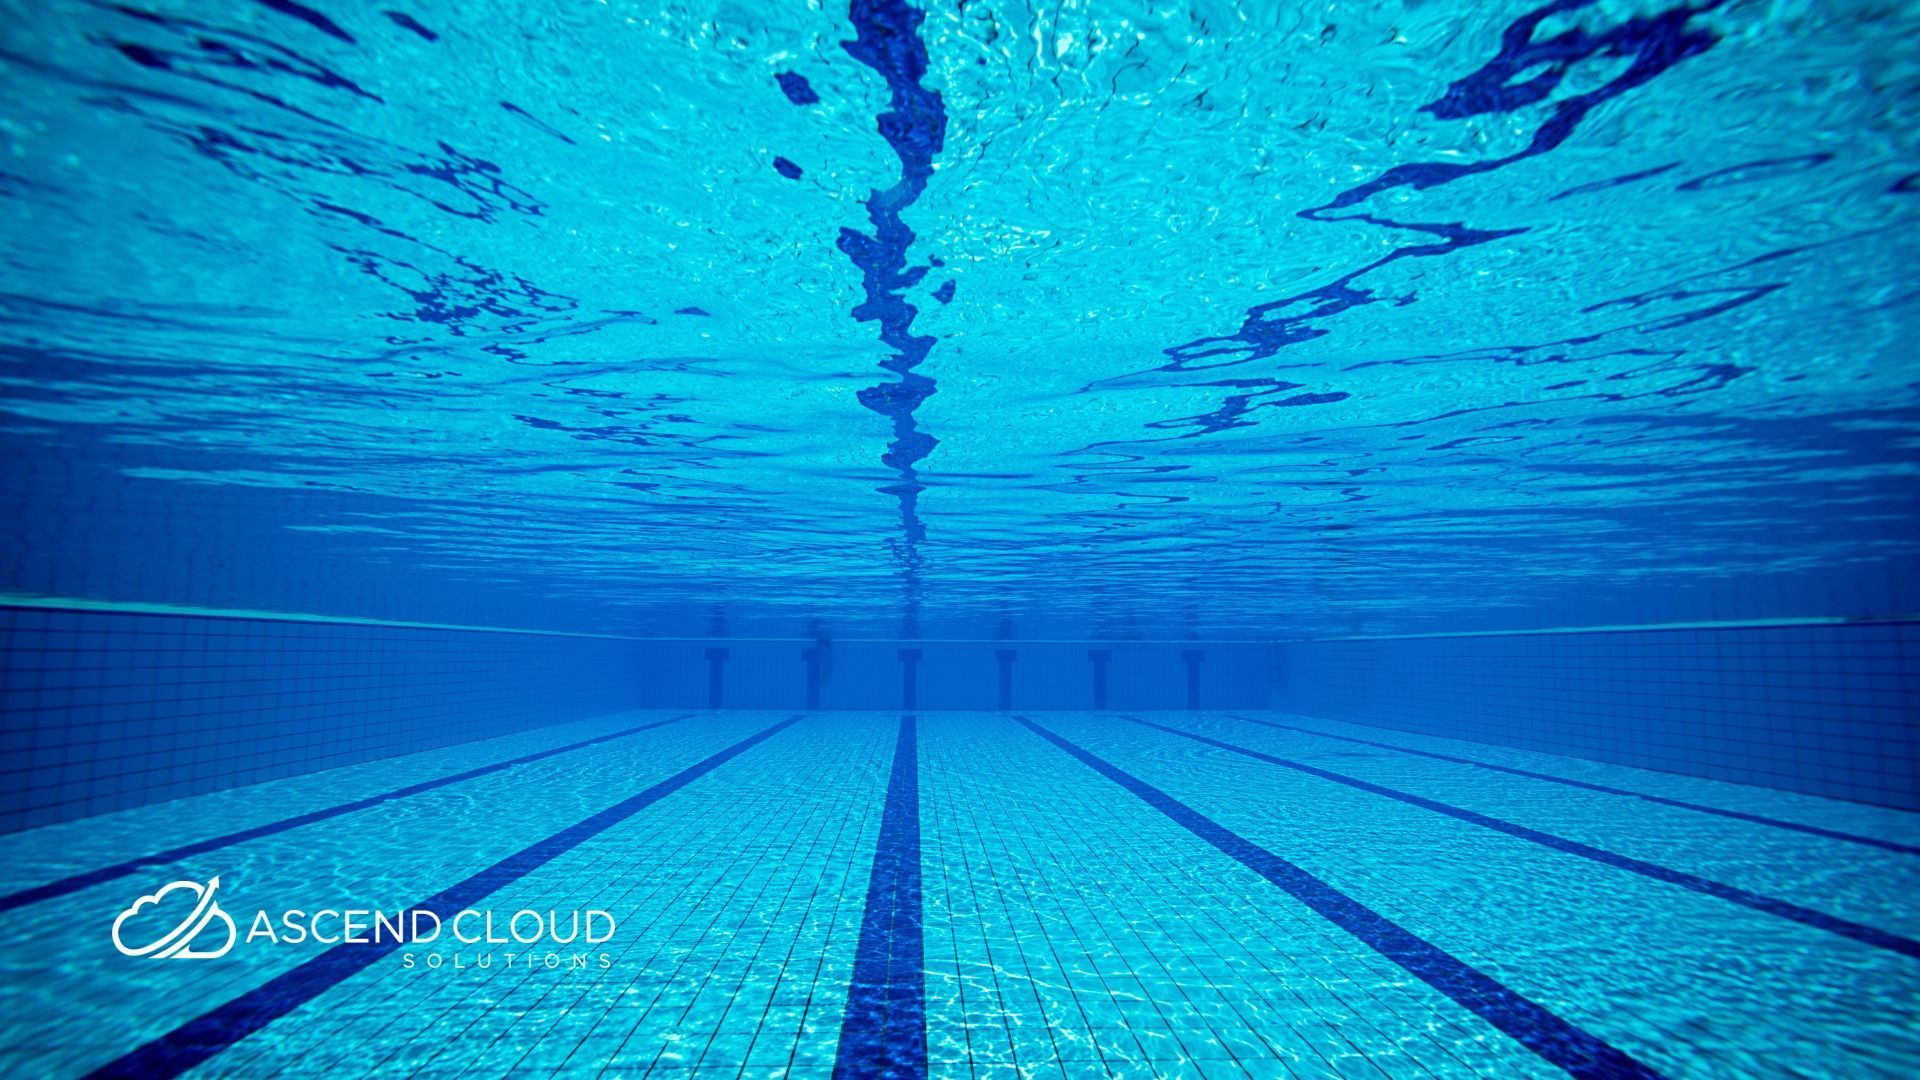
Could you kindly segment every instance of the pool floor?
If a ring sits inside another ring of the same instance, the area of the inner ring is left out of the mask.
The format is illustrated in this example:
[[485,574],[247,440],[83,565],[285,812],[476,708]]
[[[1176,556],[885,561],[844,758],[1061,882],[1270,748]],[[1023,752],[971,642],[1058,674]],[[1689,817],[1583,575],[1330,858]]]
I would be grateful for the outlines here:
[[[1085,1076],[1909,1076],[1920,1048],[1920,818],[1897,811],[1275,712],[959,714],[630,712],[1,836],[6,898],[0,900],[0,1070],[9,1075],[521,1075],[1074,1077]],[[598,943],[389,942],[386,946],[274,941],[251,931],[289,909],[535,912],[607,911],[617,926]],[[109,932],[118,914],[171,881],[218,879],[217,902],[239,927],[231,952],[195,961],[122,956]]]

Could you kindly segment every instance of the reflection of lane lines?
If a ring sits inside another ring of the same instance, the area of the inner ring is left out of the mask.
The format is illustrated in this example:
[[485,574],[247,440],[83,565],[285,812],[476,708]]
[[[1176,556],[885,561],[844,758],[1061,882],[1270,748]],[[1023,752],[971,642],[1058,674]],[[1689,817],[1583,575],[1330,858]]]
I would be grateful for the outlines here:
[[[1269,400],[1304,386],[1266,373],[1191,381],[1179,377],[1258,362],[1335,332],[1326,324],[1347,313],[1381,304],[1401,308],[1418,300],[1418,292],[1385,296],[1362,280],[1401,260],[1444,258],[1477,246],[1531,232],[1532,226],[1498,229],[1471,228],[1461,221],[1419,221],[1385,217],[1360,208],[1376,196],[1401,189],[1423,191],[1493,172],[1551,152],[1570,139],[1593,110],[1648,83],[1680,62],[1708,51],[1719,39],[1712,29],[1692,25],[1695,17],[1720,7],[1726,0],[1702,0],[1588,29],[1565,30],[1535,38],[1559,16],[1594,5],[1594,0],[1550,0],[1509,23],[1501,36],[1501,51],[1419,110],[1442,120],[1459,121],[1494,114],[1545,114],[1526,145],[1508,154],[1474,161],[1440,160],[1402,162],[1295,216],[1321,223],[1357,222],[1384,230],[1417,232],[1425,240],[1398,246],[1320,286],[1245,309],[1240,326],[1230,333],[1209,334],[1161,350],[1167,361],[1153,368],[1087,384],[1083,392],[1103,384],[1139,387],[1225,388],[1231,391],[1214,411],[1148,423],[1149,430],[1189,429],[1173,436],[1112,439],[1084,446],[1074,454],[1206,436],[1256,425],[1256,410],[1332,404],[1349,399],[1350,392],[1331,388]],[[1695,386],[1714,390],[1749,370],[1732,365],[1698,364],[1699,376],[1659,393]],[[1760,299],[1785,285],[1764,285],[1684,318],[1705,318]],[[1560,86],[1604,70],[1612,77],[1554,99]]]
[[920,427],[915,412],[938,389],[935,379],[917,371],[938,339],[912,331],[917,309],[904,298],[930,267],[908,267],[907,256],[916,236],[902,215],[919,200],[933,174],[934,161],[943,149],[947,118],[941,94],[920,84],[928,69],[928,51],[918,32],[925,13],[902,0],[853,0],[848,15],[858,35],[841,46],[852,58],[882,76],[889,90],[889,109],[876,118],[877,129],[900,162],[899,178],[889,189],[874,188],[864,202],[873,234],[842,227],[836,245],[862,273],[863,301],[851,312],[859,322],[879,322],[881,342],[895,351],[879,365],[898,378],[860,389],[856,398],[865,407],[891,420],[892,438],[881,460],[897,477],[879,490],[896,498],[901,534],[894,547],[903,585],[903,630],[916,637],[921,575],[925,563],[918,547],[926,535],[917,504],[923,487],[917,467],[938,442]]
[[[263,984],[211,1010],[90,1073],[92,1077],[173,1077],[189,1070],[398,950],[403,943],[387,938],[364,944],[338,945]],[[446,919],[511,884],[799,722],[803,718],[796,714],[716,753],[641,792],[534,843],[426,899],[409,906],[409,910],[426,910]]]
[[1556,783],[1585,790],[1634,798],[1654,803],[1826,838],[1864,845],[1904,854],[1920,854],[1919,847],[1862,835],[1665,797],[1429,751],[1227,713],[1231,718],[1272,728],[1354,743],[1488,770],[1521,777]]
[[0,897],[0,913],[38,902],[68,895],[99,884],[123,878],[141,870],[167,864],[358,811],[519,766],[662,727],[697,714],[689,713],[642,725],[391,790],[387,792],[184,845],[68,877]]
[[1022,725],[1130,792],[1179,825],[1264,878],[1424,982],[1573,1076],[1597,1078],[1655,1077],[1660,1075],[1633,1057],[1422,938],[1290,862],[1240,836],[1155,787],[1020,715],[1016,718]]
[[1402,791],[1134,717],[1126,717],[1134,723],[1267,763],[1384,797],[1563,852],[1829,932],[1902,955],[1920,959],[1920,941],[1693,874],[1616,853]]

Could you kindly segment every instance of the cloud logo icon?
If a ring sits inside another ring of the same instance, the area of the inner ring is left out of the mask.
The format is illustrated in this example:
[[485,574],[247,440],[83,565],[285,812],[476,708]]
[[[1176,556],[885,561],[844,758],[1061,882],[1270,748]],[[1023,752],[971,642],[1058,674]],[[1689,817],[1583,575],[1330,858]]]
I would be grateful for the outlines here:
[[[197,881],[176,881],[151,894],[140,897],[116,918],[112,927],[112,938],[117,949],[126,956],[174,959],[210,959],[225,955],[235,944],[236,930],[234,922],[216,903],[215,893],[221,881],[216,876],[203,886]],[[189,903],[193,906],[168,931],[146,944],[131,948],[122,936],[125,925],[151,907],[161,912],[168,907],[185,909]],[[225,940],[215,950],[195,950],[194,943],[216,920],[224,926]],[[169,894],[180,894],[179,899],[168,902]]]

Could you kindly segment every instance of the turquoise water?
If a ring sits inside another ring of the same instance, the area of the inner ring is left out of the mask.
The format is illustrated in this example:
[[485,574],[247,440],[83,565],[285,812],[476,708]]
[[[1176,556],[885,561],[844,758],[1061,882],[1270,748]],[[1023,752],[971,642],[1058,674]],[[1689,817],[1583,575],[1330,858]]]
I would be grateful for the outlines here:
[[1909,1077],[1920,1054],[1920,326],[1916,326],[1920,8],[1855,0],[1393,0],[1365,4],[1206,0],[595,0],[0,0],[0,1071],[9,1076],[1316,1077]]
[[840,631],[983,637],[1001,617],[1053,633],[1192,626],[1224,637],[1899,613],[1920,609],[1898,565],[1913,559],[1914,14],[1903,5],[1841,3],[933,4],[416,4],[390,9],[226,0],[148,7],[72,2],[20,5],[6,32],[4,325],[9,504],[40,542],[12,557],[13,594],[469,624],[684,632],[688,617],[789,636],[822,619]]
[[[1283,714],[1156,714],[1153,722],[1766,896],[1889,935],[1877,944],[1695,892],[1320,777],[1305,776],[1110,714],[942,714],[914,720],[926,1065],[887,1076],[1501,1076],[1558,1074],[1549,1057],[1443,993],[1341,926],[1035,731],[1035,724],[1273,855],[1650,1071],[1676,1076],[1901,1076],[1920,1045],[1911,1021],[1920,981],[1913,953],[1920,832],[1911,814]],[[506,947],[405,946],[284,1007],[272,1023],[203,1060],[200,1075],[831,1075],[848,1022],[871,866],[891,841],[883,820],[904,721],[872,712],[807,717],[540,868],[503,883],[487,903],[500,910],[599,906],[619,913],[606,968],[506,968]],[[182,878],[220,876],[223,903],[241,921],[256,906],[346,904],[399,909],[786,719],[786,714],[701,715],[337,818],[223,846],[167,865]],[[4,984],[6,1056],[14,1075],[70,1075],[109,1064],[323,956],[325,948],[246,942],[220,963],[127,965],[101,933],[74,937],[64,927],[104,922],[131,894],[125,882],[94,885],[7,912]],[[621,715],[52,827],[1,839],[9,902],[21,889],[484,765],[672,718],[658,713]],[[1612,794],[1570,789],[1565,780],[1620,788]],[[1529,770],[1539,779],[1492,773],[1486,765]]]

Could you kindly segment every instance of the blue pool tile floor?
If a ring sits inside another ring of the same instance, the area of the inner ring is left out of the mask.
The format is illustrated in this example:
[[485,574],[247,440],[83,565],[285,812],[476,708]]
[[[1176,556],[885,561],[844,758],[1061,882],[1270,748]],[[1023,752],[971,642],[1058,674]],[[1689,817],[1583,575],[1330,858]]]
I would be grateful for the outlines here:
[[[466,1076],[1402,1077],[1603,1075],[1906,1076],[1920,1051],[1920,818],[1895,811],[1284,713],[625,713],[0,836],[0,1067],[7,1075]],[[242,941],[222,958],[184,962],[120,956],[107,931],[121,909],[169,881],[219,879],[219,901],[245,931],[256,909],[606,910],[617,933],[557,967],[441,942],[378,948]]]

